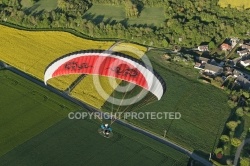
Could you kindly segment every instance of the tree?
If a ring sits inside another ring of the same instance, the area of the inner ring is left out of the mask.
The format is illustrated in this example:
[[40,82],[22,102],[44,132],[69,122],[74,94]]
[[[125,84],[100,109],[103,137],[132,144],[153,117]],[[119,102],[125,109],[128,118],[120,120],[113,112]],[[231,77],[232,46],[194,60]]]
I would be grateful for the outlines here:
[[244,111],[247,112],[249,112],[250,108],[248,107],[244,107]]
[[168,45],[168,41],[164,39],[163,38],[162,43],[163,47],[167,47]]
[[125,9],[127,18],[128,17],[132,17],[136,16],[137,17],[139,13],[137,7],[137,5],[132,3],[130,0],[127,0],[123,3],[125,3]]
[[63,0],[57,0],[57,7],[63,10],[66,10],[68,4],[66,4],[68,3]]
[[246,98],[249,98],[249,93],[247,92],[243,92],[243,96]]
[[231,145],[235,147],[236,147],[240,146],[241,142],[242,141],[237,138],[232,138],[231,141]]
[[242,117],[244,114],[243,108],[241,107],[240,107],[236,110],[236,114],[238,117]]
[[215,81],[219,82],[221,85],[223,83],[223,79],[219,76],[216,76],[215,79]]
[[238,125],[238,123],[234,121],[228,121],[230,122],[226,123],[226,125],[231,131],[235,131],[235,129]]
[[224,153],[222,148],[216,148],[214,152],[217,158],[222,158]]
[[229,136],[225,135],[222,135],[220,138],[221,141],[225,143],[229,142],[230,139]]
[[209,49],[211,49],[215,48],[215,43],[212,41],[210,41],[208,45],[209,47]]
[[250,166],[250,160],[247,158],[240,158],[240,165],[243,166]]

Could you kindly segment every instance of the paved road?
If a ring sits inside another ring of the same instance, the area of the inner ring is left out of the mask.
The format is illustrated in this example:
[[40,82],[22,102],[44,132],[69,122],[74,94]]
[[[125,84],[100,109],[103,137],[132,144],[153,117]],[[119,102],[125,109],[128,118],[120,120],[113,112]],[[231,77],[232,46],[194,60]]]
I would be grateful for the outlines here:
[[245,139],[247,140],[243,140],[241,144],[237,149],[234,160],[234,166],[237,166],[238,165],[238,161],[240,157],[241,152],[245,144],[250,144],[250,139]]
[[[145,135],[172,148],[179,151],[179,152],[183,153],[196,160],[202,163],[206,166],[212,166],[212,164],[207,160],[188,150],[164,138],[160,136],[154,135],[154,134],[126,122],[118,119],[116,122],[117,123]],[[38,79],[27,74],[13,67],[8,66],[7,69],[39,85],[40,86],[45,88],[56,94],[61,96],[68,100],[69,100],[81,106],[87,110],[93,112],[98,112],[102,114],[102,112],[101,111],[94,108],[68,95],[67,93],[63,92],[60,91],[53,87],[49,85],[46,86],[43,81],[38,80]]]

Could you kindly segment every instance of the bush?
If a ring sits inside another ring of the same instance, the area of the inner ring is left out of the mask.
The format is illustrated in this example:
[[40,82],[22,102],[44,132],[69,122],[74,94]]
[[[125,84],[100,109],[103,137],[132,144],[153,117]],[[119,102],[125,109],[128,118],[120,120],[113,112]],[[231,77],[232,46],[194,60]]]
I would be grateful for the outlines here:
[[237,107],[236,114],[238,117],[242,117],[244,114],[243,108],[241,107],[239,107],[238,109]]
[[231,131],[235,131],[235,129],[238,125],[238,123],[234,121],[228,121],[230,122],[226,123],[226,125]]

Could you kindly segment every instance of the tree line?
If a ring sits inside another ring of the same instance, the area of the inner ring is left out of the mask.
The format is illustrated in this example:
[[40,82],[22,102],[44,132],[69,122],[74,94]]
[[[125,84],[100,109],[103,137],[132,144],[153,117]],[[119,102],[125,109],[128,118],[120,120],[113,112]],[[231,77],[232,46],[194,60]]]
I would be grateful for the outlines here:
[[[184,47],[194,47],[199,45],[204,42],[210,43],[210,47],[213,47],[227,37],[236,36],[244,39],[248,37],[250,26],[248,17],[250,13],[250,9],[238,10],[230,7],[222,8],[218,6],[218,0],[213,0],[209,1],[203,0],[153,0],[95,0],[58,0],[58,4],[57,8],[51,11],[42,10],[44,11],[33,12],[23,8],[19,0],[2,0],[0,3],[0,20],[9,22],[32,28],[56,28],[60,27],[65,28],[71,28],[88,35],[92,37],[105,38],[119,38],[128,40],[151,46],[160,47],[171,47],[174,45],[178,45]],[[84,15],[87,10],[93,5],[98,3],[100,4],[119,5],[123,5],[126,12],[126,17],[121,21],[100,20],[102,22],[96,22],[91,18],[85,18]],[[132,25],[128,24],[129,17],[139,17],[142,10],[146,7],[157,7],[159,6],[163,7],[166,19],[163,26],[143,25]]]

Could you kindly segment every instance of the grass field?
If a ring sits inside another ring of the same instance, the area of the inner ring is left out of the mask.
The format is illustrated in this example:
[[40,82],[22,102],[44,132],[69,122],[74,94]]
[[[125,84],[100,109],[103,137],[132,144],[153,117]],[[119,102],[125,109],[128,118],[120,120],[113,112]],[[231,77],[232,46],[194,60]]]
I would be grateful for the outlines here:
[[95,4],[84,14],[84,18],[89,19],[96,23],[100,23],[102,21],[108,21],[106,20],[113,21],[111,20],[121,21],[125,19],[125,11],[123,6],[118,6],[105,5],[99,4]]
[[250,8],[250,1],[248,0],[219,0],[218,4],[222,7],[228,7],[228,5],[231,5],[231,7],[242,8],[244,5],[244,9],[246,9]]
[[114,47],[113,47],[112,51],[120,52],[135,58],[138,59],[139,59],[144,55],[147,50],[147,48],[143,46],[138,45],[131,43],[121,43],[119,44]]
[[[187,156],[147,137],[118,125],[113,125],[114,137],[107,139],[97,133],[97,129],[99,128],[100,122],[88,119],[80,120],[71,120],[66,118],[69,111],[74,111],[80,108],[45,89],[44,89],[15,74],[6,70],[0,70],[0,89],[2,93],[0,99],[1,106],[0,117],[1,126],[0,127],[0,161],[1,165],[23,165],[27,166],[32,165],[173,165],[177,166],[186,165],[188,160]],[[63,102],[64,108],[60,107]],[[45,95],[47,98],[45,101]]]
[[214,144],[219,136],[224,126],[224,124],[230,113],[230,108],[227,104],[227,94],[221,90],[210,85],[206,85],[199,82],[186,74],[186,77],[180,75],[174,68],[170,69],[168,63],[163,61],[160,57],[159,52],[155,53],[152,51],[147,54],[150,58],[155,70],[158,71],[165,80],[167,84],[167,92],[160,101],[151,104],[137,111],[177,112],[181,112],[182,118],[179,120],[146,120],[148,119],[140,120],[129,120],[133,123],[144,127],[149,130],[157,133],[163,136],[163,131],[167,129],[167,138],[185,147],[192,149],[201,150],[205,152],[211,152]]
[[32,0],[21,0],[21,5],[22,3],[23,8],[30,8],[28,9],[32,12],[35,12],[43,10],[49,11],[53,10],[57,8],[57,0],[39,0],[38,2],[34,3],[33,4]]
[[134,25],[142,25],[146,24],[148,25],[159,26],[163,27],[163,26],[165,19],[164,12],[164,8],[162,7],[145,7],[142,11],[139,17],[137,18],[130,18],[128,22],[129,24]]
[[[112,22],[112,21],[116,21],[118,22],[126,19],[126,15],[125,11],[124,6],[116,6],[99,4],[95,4],[85,13],[84,17],[87,19],[91,19],[93,22],[98,23],[107,21]],[[131,25],[139,24],[144,25],[144,24],[156,26],[161,26],[164,22],[165,20],[164,11],[163,7],[145,7],[138,18],[129,18],[127,23]]]
[[61,120],[71,111],[75,111],[81,108],[63,99],[52,93],[48,90],[41,88],[34,84],[29,82],[23,78],[8,71],[4,70],[0,70],[0,89],[1,93],[0,100],[1,105],[0,114],[0,156],[22,143],[28,140],[41,132],[55,123]]

